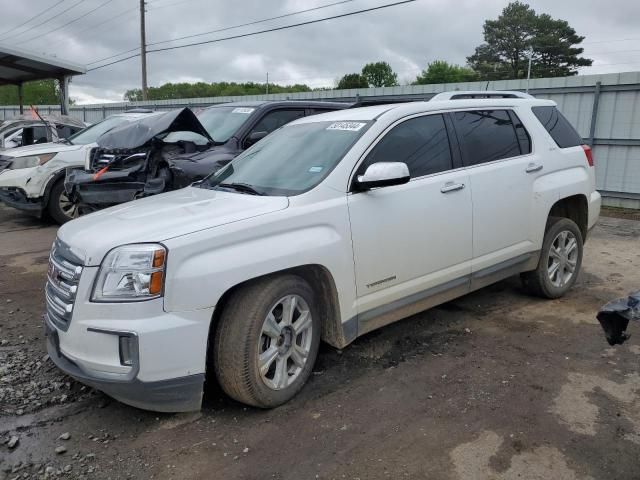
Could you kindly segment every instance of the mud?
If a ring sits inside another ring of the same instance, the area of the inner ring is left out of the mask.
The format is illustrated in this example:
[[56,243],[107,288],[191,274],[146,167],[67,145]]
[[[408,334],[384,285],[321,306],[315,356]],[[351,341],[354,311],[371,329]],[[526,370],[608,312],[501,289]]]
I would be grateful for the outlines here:
[[[297,398],[282,407],[268,411],[247,408],[228,399],[214,386],[207,392],[205,406],[200,413],[174,415],[150,413],[128,407],[90,390],[60,374],[45,357],[41,321],[46,256],[57,229],[0,206],[0,369],[10,367],[0,378],[0,436],[0,480],[19,478],[294,479],[376,479],[380,478],[439,479],[639,479],[640,437],[640,324],[630,326],[631,339],[621,347],[609,348],[595,318],[599,306],[640,287],[640,221],[603,217],[586,245],[583,271],[575,288],[563,299],[548,302],[525,295],[515,277],[364,336],[341,352],[324,345],[310,381]],[[15,391],[28,391],[33,381],[37,398],[24,403],[24,396],[16,402]],[[11,450],[7,442],[17,435],[19,443]],[[54,453],[62,445],[66,452]],[[69,440],[59,438],[68,432]]]

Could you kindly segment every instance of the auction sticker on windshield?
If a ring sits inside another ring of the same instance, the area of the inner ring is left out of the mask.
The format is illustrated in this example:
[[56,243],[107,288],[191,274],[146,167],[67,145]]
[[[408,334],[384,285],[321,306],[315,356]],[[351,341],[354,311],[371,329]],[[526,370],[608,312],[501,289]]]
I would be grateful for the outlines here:
[[359,131],[367,124],[362,122],[354,122],[344,121],[342,122],[336,122],[327,127],[327,130],[356,131]]
[[237,107],[232,110],[232,113],[249,114],[253,112],[254,110],[254,108],[241,107]]

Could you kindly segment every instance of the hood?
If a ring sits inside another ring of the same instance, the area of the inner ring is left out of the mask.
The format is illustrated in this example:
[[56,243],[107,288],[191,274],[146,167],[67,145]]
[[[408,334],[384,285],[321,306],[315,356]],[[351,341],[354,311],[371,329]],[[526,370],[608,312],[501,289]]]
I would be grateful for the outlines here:
[[130,202],[93,213],[65,224],[58,230],[58,237],[75,251],[82,252],[86,265],[98,266],[109,250],[118,246],[131,243],[160,242],[179,236],[267,214],[287,208],[289,203],[287,197],[256,196],[191,187]]
[[58,153],[78,150],[84,147],[84,145],[72,145],[61,143],[50,142],[48,143],[37,144],[9,149],[3,151],[3,154],[14,157],[20,157],[50,153]]
[[178,109],[157,115],[150,115],[135,121],[126,123],[110,130],[98,138],[97,142],[99,147],[107,149],[131,149],[141,147],[158,135],[171,132],[188,131],[201,135],[213,142],[208,132],[189,108]]

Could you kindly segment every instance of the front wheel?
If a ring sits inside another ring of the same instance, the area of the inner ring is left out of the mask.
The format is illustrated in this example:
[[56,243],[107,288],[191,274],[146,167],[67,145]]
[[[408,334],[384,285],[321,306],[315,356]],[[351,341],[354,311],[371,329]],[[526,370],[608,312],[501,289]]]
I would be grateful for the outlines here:
[[273,278],[257,281],[234,292],[226,303],[216,333],[213,348],[214,367],[219,384],[229,396],[245,404],[263,408],[270,408],[283,404],[295,396],[309,378],[318,353],[320,337],[320,323],[314,292],[305,280],[295,275],[284,275]]
[[71,201],[64,188],[64,179],[59,179],[53,186],[50,192],[49,198],[47,206],[47,210],[51,218],[57,223],[61,225],[79,216],[80,214],[77,204]]
[[552,217],[548,221],[538,266],[535,270],[521,274],[521,279],[526,290],[535,295],[551,299],[563,296],[574,284],[580,271],[583,254],[583,236],[577,224],[568,218]]

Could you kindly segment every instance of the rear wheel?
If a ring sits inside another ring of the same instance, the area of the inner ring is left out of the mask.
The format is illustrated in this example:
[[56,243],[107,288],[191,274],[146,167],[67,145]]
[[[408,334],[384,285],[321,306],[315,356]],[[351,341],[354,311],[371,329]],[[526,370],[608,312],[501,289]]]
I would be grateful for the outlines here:
[[213,346],[214,367],[219,384],[229,396],[245,404],[263,408],[271,408],[287,402],[302,388],[310,375],[318,352],[320,337],[320,327],[314,292],[304,279],[294,275],[285,275],[255,282],[234,292],[227,301],[220,319]]
[[47,208],[48,213],[53,220],[59,224],[63,224],[79,216],[80,214],[77,204],[71,201],[64,189],[64,179],[59,179],[53,186],[50,192]]
[[578,226],[570,219],[558,217],[551,217],[548,221],[538,266],[535,270],[521,274],[524,287],[532,294],[548,298],[557,298],[563,296],[575,283],[581,267],[583,252],[583,241],[582,234]]

